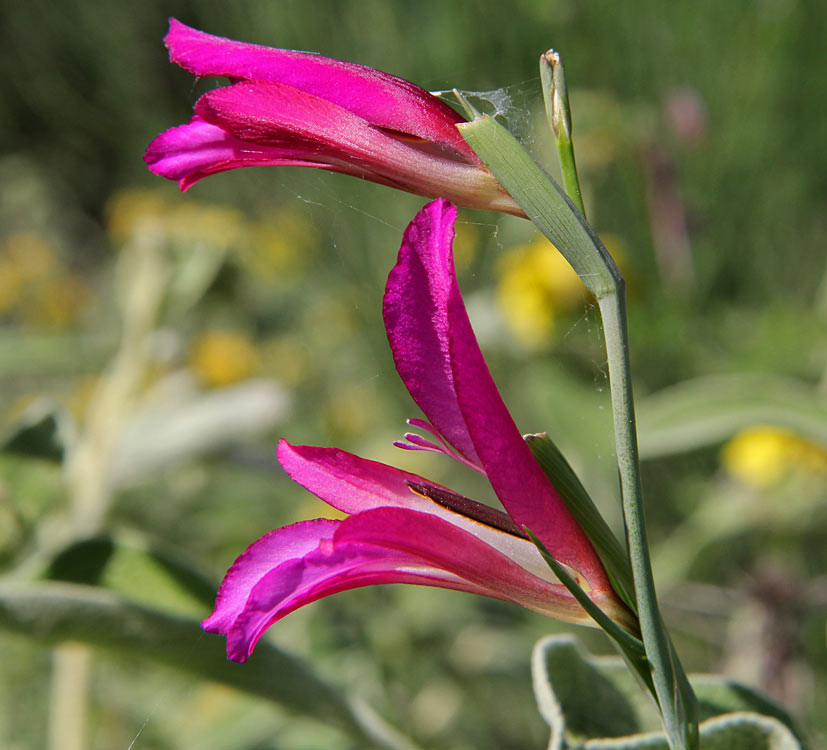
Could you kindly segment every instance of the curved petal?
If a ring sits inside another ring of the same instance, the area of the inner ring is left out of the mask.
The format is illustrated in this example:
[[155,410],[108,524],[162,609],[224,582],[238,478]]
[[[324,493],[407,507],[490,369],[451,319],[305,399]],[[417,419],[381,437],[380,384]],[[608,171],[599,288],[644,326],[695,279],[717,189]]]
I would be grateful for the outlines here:
[[305,166],[347,172],[355,176],[376,179],[367,171],[353,167],[340,167],[300,157],[295,149],[253,144],[236,138],[222,128],[211,124],[196,115],[187,123],[170,129],[162,133],[152,141],[145,152],[144,159],[149,169],[155,174],[177,181],[182,190],[186,190],[198,180],[221,171],[247,166]]
[[[397,508],[381,508],[358,514],[339,523],[331,537],[323,527],[315,547],[288,559],[279,543],[278,530],[258,541],[233,566],[235,601],[244,601],[243,607],[231,610],[235,617],[210,617],[204,624],[205,629],[226,634],[228,657],[236,661],[245,661],[264,631],[273,623],[301,606],[338,592],[367,585],[387,583],[413,583],[465,591],[513,601],[546,614],[569,621],[586,622],[586,615],[562,586],[536,578],[504,555],[465,531],[428,514]],[[267,570],[249,563],[264,560],[272,556],[273,565]]]
[[408,483],[428,483],[423,477],[378,462],[367,460],[337,448],[326,448],[301,445],[295,446],[282,439],[278,443],[277,456],[279,462],[290,478],[333,507],[348,514],[353,514],[379,507],[402,507],[426,510],[432,506],[432,502],[412,492]]
[[260,82],[242,82],[205,93],[196,103],[195,111],[202,119],[225,130],[238,139],[256,147],[267,146],[291,149],[293,157],[331,166],[339,171],[346,171],[343,165],[353,165],[370,179],[426,196],[446,195],[471,207],[514,212],[521,211],[491,174],[482,166],[470,165],[418,147],[416,143],[397,139],[337,104],[286,85]]
[[213,613],[202,623],[202,627],[209,632],[226,632],[243,611],[249,594],[253,587],[266,573],[284,562],[303,557],[319,547],[322,540],[331,539],[340,521],[325,519],[317,519],[301,522],[273,530],[247,548],[236,560],[226,574],[219,589]]
[[337,104],[375,125],[415,136],[451,148],[470,164],[479,165],[480,161],[455,128],[456,123],[465,121],[452,108],[428,92],[401,78],[360,65],[331,59],[315,54],[273,48],[239,42],[201,32],[171,18],[169,31],[165,39],[171,60],[197,76],[217,75],[246,80],[286,84]]
[[[539,578],[551,581],[556,580],[533,544],[526,539],[504,531],[490,522],[486,523],[482,514],[470,515],[466,512],[440,504],[414,491],[410,485],[423,485],[452,494],[450,490],[421,477],[381,463],[364,459],[336,448],[322,448],[311,446],[293,446],[281,439],[278,448],[279,462],[291,478],[330,505],[346,513],[357,514],[381,508],[399,508],[435,516],[471,534],[502,553]],[[486,506],[482,507],[491,514],[502,513]]]
[[[493,545],[449,521],[421,512],[398,508],[380,508],[350,517],[344,521],[334,535],[334,543],[338,544],[352,540],[383,547],[411,555],[477,586],[483,587],[492,595],[509,600],[564,621],[593,624],[590,618],[564,586],[557,581],[538,577]],[[510,537],[506,532],[497,532],[498,536]],[[524,544],[532,546],[530,542],[520,541]]]
[[546,546],[555,559],[570,566],[586,579],[593,593],[612,591],[605,570],[588,538],[540,467],[507,410],[485,362],[473,331],[458,287],[454,283],[447,305],[450,342],[450,359],[459,407],[479,457],[495,492],[509,514],[520,527],[528,527]]
[[265,574],[252,589],[243,611],[227,630],[209,630],[227,635],[227,657],[236,662],[245,662],[260,638],[271,625],[302,606],[339,592],[366,586],[393,583],[429,585],[481,594],[488,594],[470,584],[401,554],[364,544],[344,544],[331,551],[319,549],[302,558],[286,562]]
[[457,209],[445,199],[437,199],[421,209],[405,231],[396,264],[389,274],[383,304],[383,316],[397,371],[417,404],[434,427],[467,459],[477,465],[481,464],[457,400],[449,349],[448,297],[456,284],[452,248]]

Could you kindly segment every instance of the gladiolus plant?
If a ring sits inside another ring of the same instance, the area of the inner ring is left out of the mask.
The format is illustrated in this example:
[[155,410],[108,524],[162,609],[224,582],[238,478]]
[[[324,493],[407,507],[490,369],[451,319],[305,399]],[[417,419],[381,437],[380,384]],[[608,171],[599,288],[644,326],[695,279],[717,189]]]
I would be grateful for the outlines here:
[[[239,556],[221,583],[213,612],[201,626],[225,637],[228,658],[244,663],[270,625],[303,605],[339,592],[373,584],[400,583],[434,586],[506,600],[559,620],[603,628],[649,695],[663,732],[639,741],[597,737],[600,747],[698,749],[703,735],[713,747],[746,746],[780,728],[738,715],[700,704],[670,639],[659,610],[644,521],[626,314],[625,280],[585,215],[572,146],[572,121],[560,54],[550,50],[539,58],[549,123],[556,140],[564,187],[557,185],[497,119],[479,113],[455,90],[468,120],[431,93],[401,78],[363,66],[311,54],[242,43],[203,33],[172,19],[165,41],[172,61],[197,76],[226,76],[230,82],[199,97],[191,121],[157,135],[144,154],[149,169],[187,189],[206,176],[243,166],[307,166],[339,172],[432,198],[407,227],[384,293],[383,318],[397,372],[424,416],[407,423],[421,431],[407,433],[398,448],[440,452],[486,477],[504,510],[473,500],[424,477],[338,449],[278,443],[278,460],[289,477],[347,517],[303,521],[270,531]],[[452,263],[456,205],[526,217],[551,240],[596,300],[603,321],[626,546],[615,538],[562,454],[545,435],[521,435],[500,396],[471,327]],[[538,702],[552,729],[552,747],[560,749],[591,741],[578,735],[567,745],[565,722],[542,649],[533,664]],[[603,711],[590,694],[609,695],[611,679],[592,687],[582,680],[564,694],[582,692],[589,710],[577,710],[578,716]],[[726,713],[719,724],[698,721],[703,709],[710,718]]]

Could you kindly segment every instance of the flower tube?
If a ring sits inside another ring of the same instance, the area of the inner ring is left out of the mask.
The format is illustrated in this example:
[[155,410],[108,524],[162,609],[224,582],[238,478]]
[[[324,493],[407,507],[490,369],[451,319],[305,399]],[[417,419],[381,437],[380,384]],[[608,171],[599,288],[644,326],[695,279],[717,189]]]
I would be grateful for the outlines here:
[[245,166],[307,166],[339,172],[424,196],[441,196],[467,207],[499,211],[521,216],[525,215],[461,137],[455,126],[465,120],[443,101],[408,81],[361,65],[331,59],[316,54],[271,48],[213,36],[189,27],[173,18],[165,41],[172,61],[197,76],[227,76],[232,83],[204,94],[196,101],[194,118],[155,137],[143,156],[151,172],[177,181],[183,191],[210,174]]

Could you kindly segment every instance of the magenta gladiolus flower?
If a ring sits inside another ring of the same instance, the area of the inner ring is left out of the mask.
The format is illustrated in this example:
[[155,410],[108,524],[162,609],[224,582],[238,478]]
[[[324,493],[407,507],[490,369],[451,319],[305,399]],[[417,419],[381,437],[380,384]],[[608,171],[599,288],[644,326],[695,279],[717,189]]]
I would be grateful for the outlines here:
[[207,175],[238,167],[264,165],[308,166],[341,172],[428,197],[444,196],[463,206],[525,215],[460,136],[455,126],[464,119],[444,102],[408,81],[373,69],[312,54],[237,42],[194,30],[173,18],[165,40],[171,60],[197,76],[228,76],[232,84],[206,93],[197,101],[191,121],[162,133],[149,145],[144,158],[151,172],[178,181],[182,191]]
[[202,623],[205,630],[226,635],[228,657],[245,662],[264,631],[274,622],[299,607],[333,593],[371,584],[407,583],[437,586],[508,600],[558,619],[591,625],[590,618],[563,585],[558,582],[522,529],[527,526],[611,618],[633,630],[634,618],[612,590],[605,570],[587,537],[541,469],[509,415],[480,352],[457,285],[451,249],[456,208],[445,200],[434,201],[423,208],[405,232],[397,263],[389,275],[384,301],[384,319],[397,370],[428,421],[411,419],[410,423],[431,433],[435,442],[410,433],[400,447],[444,452],[485,475],[507,512],[476,502],[417,475],[336,449],[278,444],[278,460],[290,477],[333,507],[350,515],[343,520],[315,519],[274,530],[248,548],[230,568],[220,588],[213,614]]

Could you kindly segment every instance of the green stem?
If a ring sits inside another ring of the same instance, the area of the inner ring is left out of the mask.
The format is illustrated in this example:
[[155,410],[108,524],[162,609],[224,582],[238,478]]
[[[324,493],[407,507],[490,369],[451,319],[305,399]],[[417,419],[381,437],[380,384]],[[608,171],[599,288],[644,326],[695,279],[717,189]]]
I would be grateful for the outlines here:
[[572,141],[568,139],[562,138],[557,140],[558,155],[560,163],[565,189],[568,195],[585,216],[585,210],[577,174]]
[[625,527],[636,595],[642,637],[653,672],[653,682],[671,747],[675,750],[692,750],[698,747],[697,700],[670,641],[658,606],[645,525],[629,352],[625,281],[620,277],[615,290],[597,299],[603,323],[608,365],[617,457]]
[[[642,637],[653,672],[653,682],[657,699],[661,707],[670,744],[675,748],[691,748],[697,746],[696,712],[697,706],[694,695],[674,652],[659,611],[645,525],[629,351],[625,280],[613,262],[606,258],[606,265],[612,280],[611,288],[597,297],[603,323],[608,365],[618,467],[625,527]],[[585,216],[572,143],[572,121],[564,70],[560,54],[550,49],[539,60],[547,116],[554,135],[566,194]],[[683,693],[679,700],[675,693]]]
[[87,747],[88,731],[88,713],[87,706],[91,678],[92,662],[92,653],[90,647],[85,644],[68,642],[59,645],[52,651],[52,670],[47,743],[48,750],[82,750]]
[[509,132],[490,117],[485,116],[458,126],[463,136],[495,176],[523,209],[528,217],[554,244],[569,262],[598,301],[604,326],[624,518],[642,637],[667,737],[672,750],[695,750],[698,746],[697,701],[667,634],[658,606],[645,531],[629,355],[625,281],[597,235],[567,195],[536,164]]

